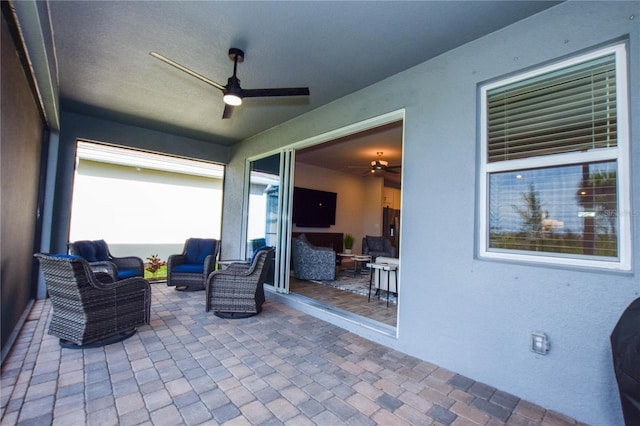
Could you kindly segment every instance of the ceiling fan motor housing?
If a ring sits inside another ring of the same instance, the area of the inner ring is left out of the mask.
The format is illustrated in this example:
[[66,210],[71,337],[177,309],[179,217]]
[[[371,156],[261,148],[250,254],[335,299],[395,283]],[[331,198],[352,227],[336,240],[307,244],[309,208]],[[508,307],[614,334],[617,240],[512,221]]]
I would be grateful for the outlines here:
[[230,48],[228,52],[229,58],[231,61],[235,62],[242,63],[244,59],[244,53],[241,49],[237,48]]

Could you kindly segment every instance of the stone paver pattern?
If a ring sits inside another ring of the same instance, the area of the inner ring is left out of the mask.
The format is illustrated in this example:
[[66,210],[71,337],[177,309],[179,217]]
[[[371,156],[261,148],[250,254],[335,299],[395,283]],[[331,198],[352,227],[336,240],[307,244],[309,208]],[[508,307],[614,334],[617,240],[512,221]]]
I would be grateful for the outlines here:
[[204,292],[179,292],[160,283],[152,286],[152,311],[150,324],[138,328],[138,332],[128,340],[103,347],[79,350],[61,348],[56,338],[46,333],[52,311],[49,300],[36,301],[1,371],[0,425],[326,425],[377,425],[576,425],[574,420],[463,376],[365,339],[343,329],[272,300],[267,300],[260,315],[247,319],[222,319],[204,311]]

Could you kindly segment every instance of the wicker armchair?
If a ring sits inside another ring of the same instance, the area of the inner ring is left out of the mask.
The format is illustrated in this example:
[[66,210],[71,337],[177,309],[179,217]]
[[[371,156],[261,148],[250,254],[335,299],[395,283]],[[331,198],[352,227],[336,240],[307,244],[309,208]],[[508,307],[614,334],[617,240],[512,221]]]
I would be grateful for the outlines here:
[[186,240],[182,254],[176,254],[169,256],[167,263],[167,286],[176,286],[176,290],[204,290],[206,281],[209,274],[215,270],[220,246],[218,240],[213,239],[190,238]]
[[88,262],[81,257],[69,255],[56,255],[36,254],[40,264],[51,300],[53,311],[48,333],[59,338],[61,347],[80,348],[100,346],[120,341],[135,334],[136,326],[149,323],[150,315],[151,292],[149,283],[142,278],[136,277],[114,282],[108,273],[94,274]]
[[334,250],[328,247],[317,247],[308,242],[304,234],[292,240],[292,257],[293,269],[295,278],[302,280],[326,280],[331,281],[335,279],[336,265],[336,254]]
[[144,265],[143,260],[135,256],[121,257],[114,257],[110,252],[107,243],[103,240],[81,240],[69,244],[69,251],[71,255],[79,256],[86,260],[89,264],[94,273],[106,273],[110,275],[113,281],[134,277],[144,277]]
[[256,315],[261,312],[265,298],[263,285],[270,267],[273,261],[274,247],[264,247],[255,253],[251,263],[233,263],[223,270],[216,271],[208,276],[206,288],[206,312],[213,311],[215,315],[224,318],[244,318]]

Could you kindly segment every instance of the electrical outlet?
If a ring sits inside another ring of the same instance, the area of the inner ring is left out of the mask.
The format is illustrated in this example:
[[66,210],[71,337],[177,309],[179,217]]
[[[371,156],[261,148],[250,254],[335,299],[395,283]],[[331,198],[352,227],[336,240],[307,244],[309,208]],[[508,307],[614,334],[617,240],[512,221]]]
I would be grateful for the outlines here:
[[545,355],[549,352],[550,347],[550,343],[548,337],[544,332],[534,331],[531,335],[531,344],[530,348],[532,352],[540,354]]

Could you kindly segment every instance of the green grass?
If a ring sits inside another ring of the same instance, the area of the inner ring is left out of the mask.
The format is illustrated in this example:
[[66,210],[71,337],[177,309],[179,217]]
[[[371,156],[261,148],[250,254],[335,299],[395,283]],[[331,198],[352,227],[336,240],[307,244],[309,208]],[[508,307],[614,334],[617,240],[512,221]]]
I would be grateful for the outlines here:
[[144,278],[148,280],[151,279],[156,279],[165,280],[167,277],[167,266],[165,265],[166,266],[161,266],[155,274],[153,274],[145,269],[144,274]]

